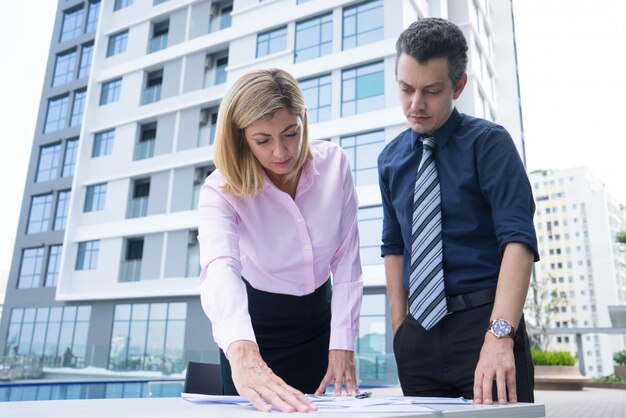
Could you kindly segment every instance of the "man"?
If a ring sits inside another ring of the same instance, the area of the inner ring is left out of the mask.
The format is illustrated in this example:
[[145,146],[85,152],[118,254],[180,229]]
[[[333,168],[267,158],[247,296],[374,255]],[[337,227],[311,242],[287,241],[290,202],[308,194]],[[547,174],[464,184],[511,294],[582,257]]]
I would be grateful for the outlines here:
[[539,259],[533,222],[534,206],[531,188],[522,163],[510,135],[499,125],[459,113],[452,102],[462,94],[467,81],[467,43],[461,30],[450,21],[428,17],[414,23],[401,34],[397,42],[396,74],[401,104],[410,127],[389,143],[379,156],[378,166],[384,213],[382,245],[394,337],[394,348],[401,386],[405,395],[459,397],[473,399],[475,403],[533,402],[534,371],[522,313],[533,262]]

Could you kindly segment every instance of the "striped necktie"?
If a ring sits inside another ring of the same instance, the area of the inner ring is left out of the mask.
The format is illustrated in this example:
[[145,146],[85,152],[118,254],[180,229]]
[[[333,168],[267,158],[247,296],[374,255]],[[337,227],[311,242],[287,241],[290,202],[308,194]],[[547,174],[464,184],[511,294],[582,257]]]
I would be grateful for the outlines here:
[[409,290],[409,309],[411,314],[426,330],[430,330],[447,312],[444,283],[442,248],[441,197],[441,190],[434,152],[436,145],[434,138],[423,138],[423,152],[416,179],[413,210],[411,260]]

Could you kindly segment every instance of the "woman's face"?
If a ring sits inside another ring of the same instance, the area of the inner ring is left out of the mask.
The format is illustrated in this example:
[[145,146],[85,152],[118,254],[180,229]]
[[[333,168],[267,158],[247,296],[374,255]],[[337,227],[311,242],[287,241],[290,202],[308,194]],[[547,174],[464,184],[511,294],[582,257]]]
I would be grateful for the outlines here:
[[276,186],[284,183],[286,176],[295,170],[298,159],[302,151],[303,133],[303,120],[301,115],[295,114],[285,108],[281,108],[269,119],[260,120],[249,125],[244,131],[246,140],[252,152]]

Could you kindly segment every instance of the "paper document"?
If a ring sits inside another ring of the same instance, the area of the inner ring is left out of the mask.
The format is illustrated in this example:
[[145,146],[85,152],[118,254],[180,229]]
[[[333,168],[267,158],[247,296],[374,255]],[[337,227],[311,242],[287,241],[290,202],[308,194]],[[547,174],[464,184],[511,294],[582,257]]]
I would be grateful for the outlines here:
[[[358,399],[354,397],[340,396],[341,397],[307,395],[315,404],[318,408],[317,413],[400,413],[427,414],[438,413],[437,409],[426,405],[448,404],[471,405],[471,401],[460,398],[412,397],[405,397],[373,396],[363,399]],[[239,396],[222,396],[182,393],[181,397],[188,401],[200,403],[229,404],[252,408],[252,404],[244,398]]]

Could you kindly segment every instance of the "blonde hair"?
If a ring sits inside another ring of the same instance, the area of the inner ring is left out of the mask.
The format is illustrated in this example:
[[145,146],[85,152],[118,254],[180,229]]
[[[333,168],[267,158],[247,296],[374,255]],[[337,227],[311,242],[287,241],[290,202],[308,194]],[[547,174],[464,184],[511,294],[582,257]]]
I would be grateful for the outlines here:
[[279,110],[283,108],[303,117],[302,150],[293,172],[289,174],[288,179],[293,181],[308,158],[313,159],[308,140],[308,127],[304,97],[297,81],[286,71],[280,69],[254,70],[242,76],[230,88],[223,99],[218,113],[214,152],[214,162],[226,182],[222,191],[244,198],[262,191],[264,187],[263,168],[251,151],[245,137],[244,129],[257,121],[269,119]]

